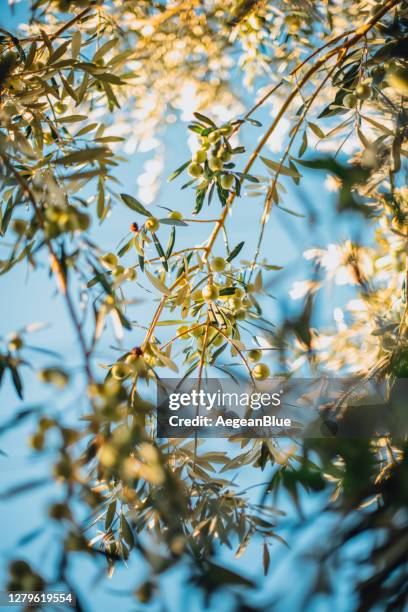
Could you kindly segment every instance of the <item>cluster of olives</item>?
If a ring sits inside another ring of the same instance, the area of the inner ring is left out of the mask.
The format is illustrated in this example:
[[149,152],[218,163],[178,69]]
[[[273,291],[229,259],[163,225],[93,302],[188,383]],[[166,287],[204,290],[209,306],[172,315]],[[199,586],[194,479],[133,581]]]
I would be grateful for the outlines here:
[[188,167],[188,172],[191,177],[195,179],[205,176],[210,177],[216,177],[221,187],[226,190],[230,190],[234,182],[234,175],[223,167],[227,163],[231,160],[232,155],[232,151],[227,139],[233,134],[233,127],[230,125],[226,125],[218,129],[214,129],[204,136],[200,136],[200,147],[194,154],[191,162]]
[[111,375],[115,381],[122,381],[130,377],[134,379],[139,378],[146,378],[151,375],[153,367],[160,367],[166,365],[161,361],[158,349],[155,350],[155,348],[152,343],[148,343],[142,350],[140,347],[133,348],[124,358],[117,361],[111,368]]
[[108,252],[101,257],[100,260],[104,268],[110,271],[113,278],[120,283],[120,282],[125,281],[132,281],[137,278],[137,274],[135,268],[129,267],[125,267],[119,264],[118,256],[111,252]]
[[54,205],[49,205],[45,211],[45,218],[46,222],[45,231],[47,238],[54,238],[66,232],[85,231],[90,227],[90,218],[88,214],[80,211],[75,208],[70,206],[62,207]]
[[[225,284],[216,283],[211,276],[207,285],[200,289],[196,289],[190,296],[194,306],[199,306],[204,303],[217,302],[224,316],[225,329],[220,332],[216,325],[212,326],[207,334],[207,346],[216,347],[225,342],[225,336],[236,337],[236,323],[245,320],[253,304],[250,296],[255,290],[254,284],[248,284],[243,287],[234,286],[232,280],[228,279]],[[180,325],[177,330],[177,337],[183,341],[194,339],[198,350],[204,349],[205,324],[194,323],[189,325]],[[248,360],[256,364],[252,371],[253,377],[258,380],[263,380],[268,377],[270,372],[268,366],[262,363],[256,363],[262,358],[261,350],[251,350],[248,355]],[[210,262],[211,271],[215,273],[223,273],[229,264],[223,257],[214,257]]]
[[346,94],[343,98],[342,102],[343,106],[350,109],[356,107],[357,103],[369,99],[372,95],[374,85],[379,86],[384,83],[392,88],[398,93],[402,95],[408,95],[408,69],[395,60],[390,60],[380,65],[376,65],[371,69],[369,77],[359,82],[354,91]]
[[358,101],[363,101],[368,99],[371,95],[372,90],[369,79],[359,83],[355,89],[353,93],[348,93],[344,96],[343,101],[343,106],[350,109],[354,108],[357,104]]

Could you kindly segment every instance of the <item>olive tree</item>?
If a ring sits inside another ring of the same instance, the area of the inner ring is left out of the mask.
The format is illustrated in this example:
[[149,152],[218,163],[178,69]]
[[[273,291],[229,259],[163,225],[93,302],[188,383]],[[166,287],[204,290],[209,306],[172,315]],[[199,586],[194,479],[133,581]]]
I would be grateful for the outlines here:
[[[63,485],[64,499],[49,507],[49,516],[63,526],[60,563],[54,576],[40,576],[36,562],[11,561],[8,589],[40,590],[58,583],[70,584],[68,571],[71,555],[79,551],[105,559],[109,573],[136,551],[151,569],[151,578],[136,589],[141,602],[157,594],[157,576],[181,562],[188,561],[192,579],[209,595],[221,588],[237,587],[237,607],[253,585],[247,578],[220,565],[215,558],[218,546],[234,546],[239,557],[254,537],[264,542],[264,570],[269,571],[268,542],[281,537],[275,523],[280,511],[270,506],[269,496],[283,489],[301,506],[301,491],[333,493],[328,510],[341,516],[330,550],[319,551],[325,561],[359,534],[384,529],[384,539],[373,546],[374,562],[368,579],[355,577],[360,609],[368,609],[381,599],[391,610],[403,606],[407,593],[405,564],[407,452],[404,440],[301,440],[288,449],[269,439],[246,440],[234,454],[210,451],[195,440],[156,440],[150,389],[168,371],[201,379],[213,371],[248,378],[255,384],[271,376],[264,352],[270,349],[287,377],[305,366],[316,372],[354,373],[364,381],[374,377],[389,381],[408,376],[407,314],[406,310],[408,194],[406,185],[408,68],[407,63],[408,6],[402,0],[318,1],[219,0],[159,3],[148,0],[32,0],[26,23],[15,32],[0,28],[0,64],[1,276],[26,262],[33,273],[46,261],[81,352],[81,372],[74,372],[58,360],[37,372],[42,384],[59,388],[80,384],[87,399],[87,414],[73,423],[47,408],[34,414],[23,407],[2,429],[14,428],[25,418],[33,418],[32,449],[40,454],[59,439],[53,475]],[[299,278],[292,293],[304,303],[297,317],[288,317],[276,327],[265,312],[269,276],[282,273],[264,250],[265,229],[277,210],[293,215],[285,205],[287,183],[302,187],[302,172],[328,172],[337,200],[337,215],[353,211],[374,237],[369,247],[349,241],[304,253],[315,265],[308,279]],[[136,193],[124,193],[115,175],[129,154],[164,136],[166,126],[181,117],[188,97],[197,104],[185,134],[192,148],[187,160],[168,177],[191,193],[191,213],[160,207],[156,191],[163,177],[155,171],[145,200]],[[23,403],[25,369],[32,361],[28,326],[2,340],[0,359],[0,378],[10,379]],[[336,329],[316,329],[311,323],[320,288],[331,282],[348,283],[355,293],[345,315],[339,305]],[[251,260],[239,257],[247,236],[232,244],[229,237],[236,209],[251,196],[263,203]],[[117,207],[126,206],[136,217],[116,252],[106,252],[94,239],[94,230]],[[255,504],[247,492],[233,493],[230,472],[248,466],[254,471],[274,468],[261,504]],[[122,349],[100,368],[95,355],[111,320]],[[135,323],[131,318],[131,295],[151,301],[152,315]],[[178,247],[179,233],[196,223],[202,233],[201,243]],[[265,150],[284,120],[290,125],[275,159]],[[78,500],[89,507],[95,519],[85,530],[77,510]],[[310,596],[327,587],[324,562]],[[260,124],[259,112],[272,103],[271,124]],[[239,85],[253,101],[247,108],[237,93]],[[243,136],[253,144],[248,150],[241,144]],[[342,150],[353,139],[352,154]],[[237,367],[224,363],[227,353]],[[233,78],[235,63],[241,72]]]

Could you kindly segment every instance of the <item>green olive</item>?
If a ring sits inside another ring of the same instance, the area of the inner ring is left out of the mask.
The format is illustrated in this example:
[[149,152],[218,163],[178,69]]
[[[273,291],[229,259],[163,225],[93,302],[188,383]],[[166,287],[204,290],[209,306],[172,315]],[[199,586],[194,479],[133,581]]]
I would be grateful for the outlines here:
[[175,220],[181,220],[183,219],[183,215],[181,212],[177,211],[173,211],[169,214],[169,218]]
[[253,377],[257,380],[264,380],[268,378],[270,373],[270,369],[269,368],[266,364],[262,363],[258,363],[252,370],[252,373]]
[[101,262],[103,266],[109,269],[111,269],[115,268],[118,264],[118,258],[114,253],[110,252],[107,253],[101,257]]
[[392,68],[387,71],[387,80],[391,87],[395,90],[402,95],[408,95],[408,68]]
[[224,174],[221,178],[221,186],[223,189],[230,190],[234,182],[234,176],[231,174]]
[[371,87],[367,84],[359,84],[356,88],[355,93],[357,97],[361,100],[365,100],[369,98],[371,94]]
[[203,297],[206,301],[212,301],[217,299],[219,295],[219,291],[217,287],[216,286],[212,284],[208,284],[202,291]]
[[346,94],[343,99],[343,106],[347,108],[351,109],[355,107],[357,102],[357,99],[355,95],[351,93],[347,94]]
[[188,339],[188,333],[189,329],[187,325],[182,325],[177,328],[177,336],[184,340]]
[[262,356],[262,352],[258,349],[253,349],[249,351],[248,356],[248,360],[254,363],[258,362],[261,358]]
[[121,265],[117,265],[112,271],[112,276],[115,278],[117,278],[123,275],[124,273],[124,267]]
[[206,150],[202,149],[200,149],[193,154],[193,162],[202,163],[206,161],[207,157],[207,155]]
[[118,362],[111,368],[112,377],[117,380],[122,380],[126,378],[130,373],[130,366],[122,362]]
[[146,220],[145,225],[146,229],[152,233],[155,233],[159,229],[160,223],[158,219],[154,217],[150,217]]
[[219,130],[221,134],[228,138],[228,137],[232,135],[234,127],[228,124],[220,128],[220,130]]
[[227,264],[226,260],[224,258],[220,257],[214,257],[211,262],[210,264],[211,268],[214,272],[222,272],[225,268]]
[[199,163],[193,162],[188,167],[188,173],[191,177],[196,178],[200,177],[203,173],[203,169],[201,165]]
[[23,341],[20,336],[19,337],[16,333],[10,340],[8,347],[10,351],[16,351],[20,350],[23,346]]
[[216,157],[210,157],[208,161],[208,165],[210,169],[214,172],[216,172],[222,169],[223,165],[223,161]]

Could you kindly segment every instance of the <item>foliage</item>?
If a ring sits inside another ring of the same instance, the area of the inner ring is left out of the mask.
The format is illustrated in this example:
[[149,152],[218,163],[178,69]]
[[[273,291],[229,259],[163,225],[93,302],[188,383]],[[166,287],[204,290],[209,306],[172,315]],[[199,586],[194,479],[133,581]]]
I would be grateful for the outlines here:
[[[0,61],[1,275],[26,262],[33,271],[46,264],[65,304],[81,353],[82,365],[79,377],[50,352],[50,365],[37,372],[42,383],[62,389],[81,384],[87,395],[87,413],[69,425],[57,410],[24,408],[2,429],[6,430],[31,417],[38,423],[29,443],[35,452],[55,451],[54,478],[63,484],[64,497],[49,508],[49,516],[62,524],[61,561],[54,577],[42,576],[21,559],[11,562],[9,589],[35,589],[62,582],[71,587],[68,569],[71,555],[79,551],[96,558],[104,556],[110,573],[136,551],[151,569],[151,578],[136,589],[142,603],[157,594],[158,576],[183,560],[189,563],[192,581],[210,595],[219,589],[232,588],[239,608],[255,585],[245,577],[219,565],[215,558],[219,545],[234,547],[239,558],[253,537],[262,539],[265,574],[269,568],[268,543],[281,538],[276,524],[280,511],[267,503],[270,494],[287,491],[300,511],[303,491],[333,494],[330,510],[342,518],[333,536],[333,553],[364,532],[385,531],[383,541],[374,545],[370,578],[355,578],[359,609],[368,610],[381,601],[391,609],[402,608],[406,594],[406,490],[407,452],[405,442],[391,438],[353,443],[348,440],[298,442],[288,449],[271,440],[247,440],[236,457],[202,448],[196,442],[155,440],[153,406],[148,402],[151,385],[160,381],[161,369],[201,378],[211,372],[260,380],[269,377],[270,367],[259,358],[272,349],[287,377],[302,367],[314,372],[334,371],[390,380],[407,374],[407,243],[408,191],[406,186],[408,65],[407,50],[408,8],[401,0],[345,2],[218,0],[160,3],[147,0],[107,1],[33,0],[30,19],[16,34],[1,28]],[[293,287],[292,296],[305,299],[301,313],[277,326],[268,317],[268,281],[281,270],[261,254],[266,226],[275,209],[292,216],[299,214],[285,207],[287,183],[298,186],[308,171],[327,171],[338,194],[337,213],[356,212],[375,233],[371,246],[348,242],[306,252],[316,271]],[[157,175],[143,195],[123,193],[115,171],[135,149],[146,151],[178,117],[189,119],[193,154],[169,177],[193,193],[191,215],[157,205]],[[28,334],[36,330],[31,325],[4,339],[0,356],[0,379],[8,372],[19,398],[24,399],[25,368],[33,362]],[[338,307],[336,330],[315,330],[312,325],[315,295],[326,281],[350,285],[356,292],[346,314]],[[250,197],[263,199],[258,238],[252,260],[240,260],[246,230],[236,244],[229,241],[234,208]],[[116,253],[103,251],[92,238],[96,225],[106,223],[114,206],[127,206],[136,217]],[[235,492],[230,472],[248,466],[254,471],[271,466],[274,474],[259,505],[245,491]],[[96,353],[111,320],[118,343],[140,334],[137,346],[129,345],[107,363],[104,379],[96,365]],[[132,321],[129,287],[145,288],[158,299],[151,321]],[[200,244],[178,248],[179,235],[195,222],[211,228]],[[236,60],[247,92],[258,100],[244,114],[231,77]],[[264,150],[285,118],[291,126],[276,160]],[[265,128],[256,118],[257,110],[273,102],[273,121]],[[84,525],[76,508],[78,499],[91,508],[93,519]],[[329,588],[324,564],[311,596]],[[2,496],[27,492],[43,482],[30,482]],[[339,161],[338,155],[353,138],[353,154]],[[249,153],[240,142],[241,134],[255,143]],[[162,328],[177,326],[169,340],[163,341]],[[316,155],[313,146],[323,146],[324,155]],[[188,108],[196,107],[192,120]],[[229,353],[234,366],[224,360]]]

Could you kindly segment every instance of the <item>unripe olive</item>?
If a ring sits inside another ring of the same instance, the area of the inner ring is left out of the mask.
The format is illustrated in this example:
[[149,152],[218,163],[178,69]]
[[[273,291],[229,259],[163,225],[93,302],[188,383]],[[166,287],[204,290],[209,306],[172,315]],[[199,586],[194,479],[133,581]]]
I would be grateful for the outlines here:
[[249,351],[248,356],[248,360],[254,363],[258,362],[261,358],[262,357],[262,353],[260,350],[256,349],[253,349]]
[[54,106],[54,110],[58,113],[64,113],[67,109],[67,105],[59,102],[57,102]]
[[234,314],[235,319],[238,321],[240,321],[245,320],[246,316],[246,310],[242,308],[236,310]]
[[172,219],[177,220],[181,220],[183,219],[183,215],[181,212],[177,211],[173,211],[169,214],[169,218]]
[[232,186],[234,182],[234,176],[231,174],[224,174],[221,178],[221,185],[223,189],[229,190]]
[[49,507],[48,513],[51,518],[59,521],[65,519],[71,519],[71,513],[69,508],[66,504],[62,503],[55,503]]
[[122,380],[126,378],[130,373],[130,369],[128,365],[122,362],[118,362],[111,368],[112,377],[117,380]]
[[221,136],[220,132],[217,130],[215,130],[211,132],[208,135],[208,140],[211,144],[215,144],[220,140]]
[[22,236],[25,232],[27,228],[27,223],[23,220],[19,219],[15,219],[13,223],[13,227],[12,225],[13,230],[18,236]]
[[20,336],[16,335],[15,335],[11,338],[9,342],[8,347],[10,351],[16,351],[20,350],[23,346],[23,341]]
[[177,335],[183,340],[189,339],[188,338],[188,331],[189,329],[187,325],[182,325],[177,328]]
[[55,420],[47,417],[41,417],[39,424],[40,429],[44,432],[47,431],[52,428],[55,424]]
[[365,100],[369,98],[371,94],[371,87],[367,84],[359,84],[356,88],[355,93],[357,97],[361,100]]
[[104,444],[99,450],[98,455],[99,461],[103,466],[108,468],[113,467],[116,462],[118,458],[118,453],[115,447],[111,444]]
[[53,471],[55,476],[60,478],[69,479],[72,475],[73,472],[71,464],[69,460],[67,459],[61,459],[63,460],[57,462],[54,466]]
[[351,93],[347,94],[346,94],[343,99],[343,106],[347,108],[351,109],[355,107],[357,102],[357,99],[355,95]]
[[220,133],[226,137],[227,137],[231,136],[233,132],[233,128],[232,126],[228,124],[220,128]]
[[201,165],[199,163],[193,162],[188,167],[188,173],[191,177],[196,178],[200,177],[203,173],[203,169]]
[[118,258],[114,253],[110,252],[107,252],[101,259],[101,261],[102,265],[108,269],[112,269],[116,267],[118,264]]
[[112,271],[112,276],[116,278],[117,278],[123,275],[124,271],[124,267],[121,265],[117,265]]
[[158,219],[154,217],[150,217],[146,220],[145,225],[146,229],[152,233],[156,233],[159,228],[160,224]]
[[63,388],[68,383],[69,379],[67,373],[59,368],[44,368],[38,372],[38,377],[40,381],[48,384],[52,384],[59,388]]
[[199,301],[203,300],[203,295],[202,290],[198,289],[196,289],[191,295],[192,300],[195,301]]
[[402,95],[408,95],[408,69],[399,67],[391,67],[387,72],[387,80],[391,87],[395,90]]
[[295,15],[289,15],[285,17],[285,24],[287,25],[289,33],[292,34],[296,34],[299,29],[301,23],[299,17]]
[[266,364],[262,363],[258,363],[252,370],[252,374],[255,379],[258,380],[263,380],[267,379],[270,373],[270,369],[269,368]]
[[211,262],[210,264],[211,268],[214,272],[222,272],[225,268],[227,263],[225,259],[221,257],[214,257]]
[[29,443],[30,447],[34,450],[39,451],[43,450],[44,446],[45,438],[44,434],[41,432],[36,432],[36,433],[29,437]]
[[217,287],[216,286],[212,284],[208,284],[202,291],[203,297],[206,301],[210,301],[215,300],[217,299],[219,295],[219,291]]
[[211,146],[211,144],[207,138],[208,137],[202,137],[200,140],[201,149],[205,151],[209,150]]
[[89,216],[85,213],[78,213],[77,217],[78,225],[80,230],[85,231],[89,228],[90,224],[90,220]]
[[242,302],[240,297],[231,296],[229,300],[229,304],[232,309],[236,309],[240,308]]
[[210,169],[214,172],[216,172],[222,169],[223,165],[223,161],[216,157],[210,157],[208,161],[208,165]]
[[130,281],[136,280],[137,276],[137,273],[135,269],[133,268],[125,268],[124,270],[124,274],[127,280]]
[[136,593],[136,596],[141,603],[147,603],[151,600],[153,592],[153,586],[151,582],[150,581],[146,581],[139,587]]
[[20,578],[27,575],[32,572],[30,565],[26,561],[22,560],[15,560],[10,563],[9,567],[9,571],[10,575],[16,578]]
[[193,161],[199,163],[203,163],[207,158],[207,154],[205,150],[204,149],[200,149],[193,154]]
[[390,72],[396,70],[400,67],[396,60],[395,59],[391,59],[385,62],[384,61],[383,68],[388,72]]

